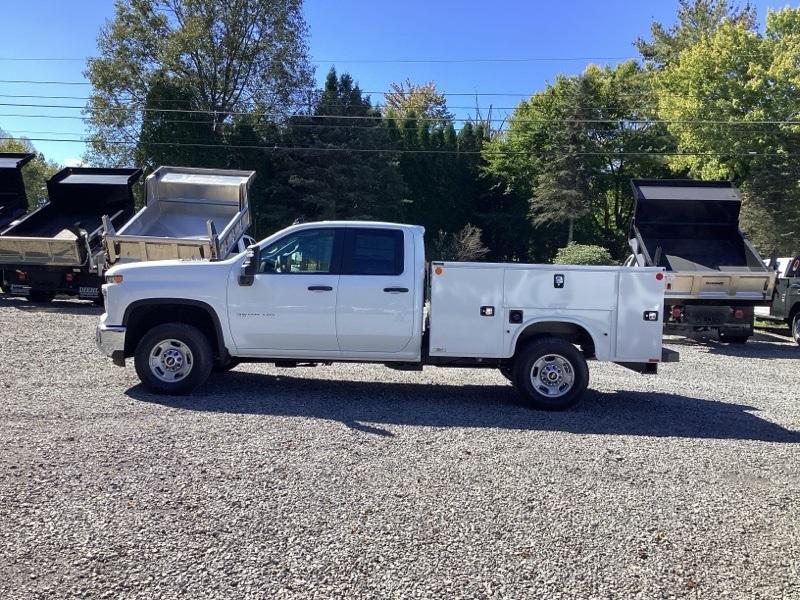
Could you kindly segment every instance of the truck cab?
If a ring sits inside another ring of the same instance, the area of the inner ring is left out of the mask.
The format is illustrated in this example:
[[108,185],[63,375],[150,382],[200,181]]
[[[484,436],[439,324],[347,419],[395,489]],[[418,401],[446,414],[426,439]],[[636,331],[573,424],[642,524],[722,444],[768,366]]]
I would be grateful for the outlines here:
[[757,316],[762,319],[775,322],[782,322],[788,324],[793,339],[800,345],[800,255],[793,257],[778,258],[769,265],[777,274],[777,278],[771,304],[767,310],[757,312]]

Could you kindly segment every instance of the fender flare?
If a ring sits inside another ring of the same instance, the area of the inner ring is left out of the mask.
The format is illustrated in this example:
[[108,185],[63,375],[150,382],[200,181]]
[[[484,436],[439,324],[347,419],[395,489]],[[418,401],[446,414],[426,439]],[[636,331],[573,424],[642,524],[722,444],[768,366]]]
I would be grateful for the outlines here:
[[512,340],[511,349],[512,351],[511,356],[516,355],[517,346],[519,339],[522,335],[529,327],[538,323],[545,323],[550,322],[563,323],[573,325],[580,327],[587,332],[596,350],[598,346],[598,340],[592,331],[592,328],[587,325],[584,321],[573,317],[554,317],[538,317],[530,319],[520,325]]
[[210,318],[214,327],[217,339],[217,349],[221,357],[227,357],[229,353],[226,346],[222,328],[219,317],[213,307],[207,303],[197,300],[178,298],[147,298],[131,302],[126,308],[122,320],[122,326],[127,327],[132,314],[139,308],[163,305],[174,305],[191,306],[203,310]]

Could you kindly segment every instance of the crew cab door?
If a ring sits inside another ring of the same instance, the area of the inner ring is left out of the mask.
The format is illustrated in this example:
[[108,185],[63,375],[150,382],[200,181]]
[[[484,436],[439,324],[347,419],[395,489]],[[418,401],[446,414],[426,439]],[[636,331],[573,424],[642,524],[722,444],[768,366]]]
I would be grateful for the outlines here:
[[402,351],[412,338],[414,330],[414,309],[415,287],[413,245],[410,235],[402,229],[355,227],[344,229],[342,269],[339,281],[336,315],[338,344],[342,352],[356,352],[395,353]]
[[238,349],[266,356],[280,356],[283,351],[294,351],[308,353],[338,351],[336,331],[336,300],[339,283],[339,268],[341,241],[341,230],[321,227],[297,230],[262,248],[258,271],[252,286],[239,286],[232,280],[228,290],[228,306],[231,334]]

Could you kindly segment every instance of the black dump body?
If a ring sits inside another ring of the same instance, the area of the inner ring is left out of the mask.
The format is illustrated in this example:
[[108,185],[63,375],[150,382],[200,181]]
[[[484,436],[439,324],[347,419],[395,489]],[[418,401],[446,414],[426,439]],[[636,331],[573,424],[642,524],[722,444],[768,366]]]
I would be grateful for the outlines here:
[[49,202],[1,234],[7,236],[35,237],[50,238],[67,229],[77,234],[82,230],[86,232],[92,242],[100,236],[103,216],[107,215],[116,223],[122,224],[132,216],[134,211],[134,200],[131,187],[141,174],[139,169],[78,168],[70,167],[60,171],[47,182]]
[[66,168],[54,175],[47,183],[49,202],[0,231],[0,281],[6,292],[40,300],[48,300],[59,293],[100,301],[101,272],[105,257],[102,251],[103,216],[109,216],[114,226],[122,226],[134,213],[134,203],[132,186],[142,173],[136,169]]
[[749,247],[738,226],[741,201],[738,191],[729,181],[651,180],[638,179],[631,182],[635,201],[630,236],[644,246],[649,265],[665,267],[669,271],[764,271],[763,261]]
[[21,170],[23,166],[33,159],[35,155],[31,153],[0,153],[0,232],[12,221],[24,215],[28,207],[26,193]]

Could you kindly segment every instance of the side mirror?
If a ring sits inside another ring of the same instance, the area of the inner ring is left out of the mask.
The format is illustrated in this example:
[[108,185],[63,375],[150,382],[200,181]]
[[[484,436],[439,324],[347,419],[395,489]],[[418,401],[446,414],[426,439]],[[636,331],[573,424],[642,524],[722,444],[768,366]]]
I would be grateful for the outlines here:
[[252,286],[259,269],[260,257],[260,248],[256,243],[248,247],[246,257],[241,266],[238,282],[240,286]]

